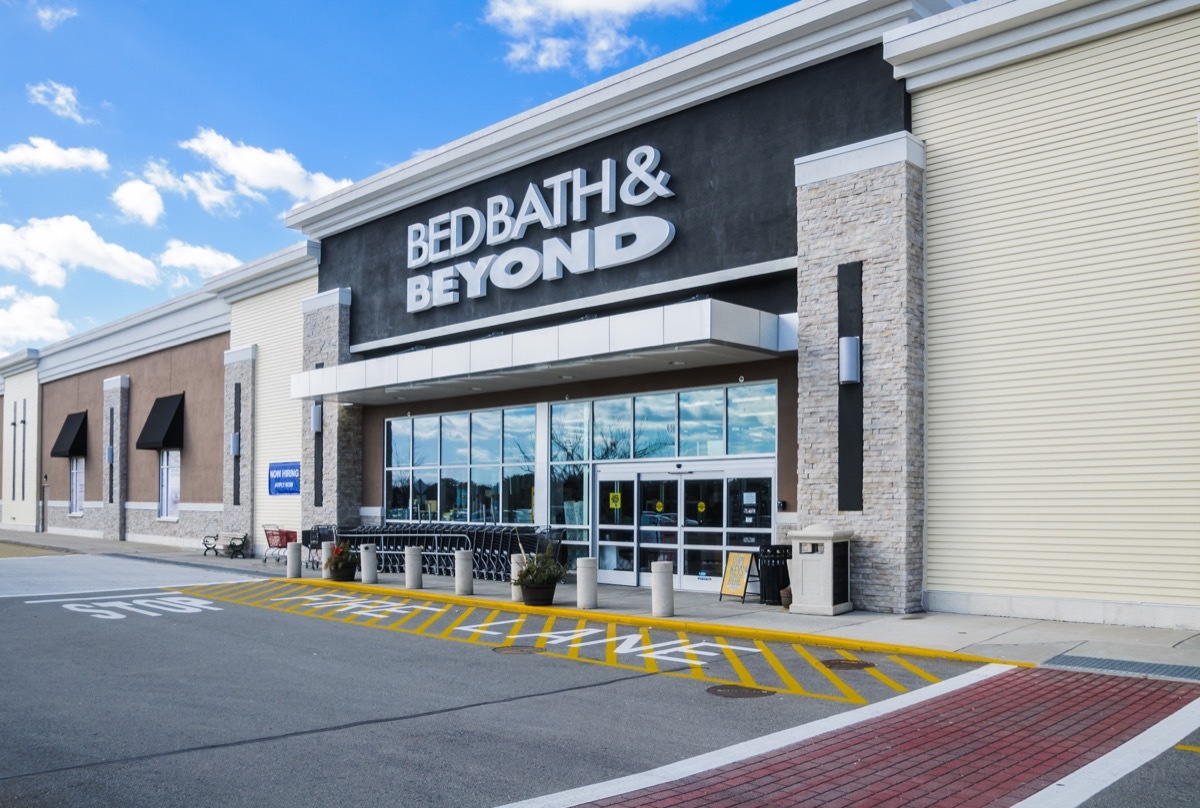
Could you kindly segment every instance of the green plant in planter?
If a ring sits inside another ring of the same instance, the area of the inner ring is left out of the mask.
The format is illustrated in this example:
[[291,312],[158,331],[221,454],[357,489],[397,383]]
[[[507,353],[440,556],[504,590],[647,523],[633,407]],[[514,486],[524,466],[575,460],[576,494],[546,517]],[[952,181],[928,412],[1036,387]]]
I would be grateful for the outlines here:
[[348,570],[352,571],[358,567],[360,562],[359,553],[353,548],[348,540],[339,540],[334,545],[329,559],[325,561],[324,568],[331,571],[340,570]]
[[559,563],[551,553],[551,549],[548,545],[544,551],[537,553],[523,553],[525,564],[512,579],[513,584],[521,587],[536,586],[549,586],[557,584],[565,575],[567,571],[566,567]]

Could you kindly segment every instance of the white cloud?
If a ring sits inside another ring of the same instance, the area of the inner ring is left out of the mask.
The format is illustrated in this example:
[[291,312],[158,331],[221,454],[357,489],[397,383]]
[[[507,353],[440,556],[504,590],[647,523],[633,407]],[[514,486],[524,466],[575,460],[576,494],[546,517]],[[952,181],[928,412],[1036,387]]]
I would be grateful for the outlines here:
[[31,137],[28,144],[16,144],[0,152],[0,173],[9,173],[13,171],[33,171],[87,169],[104,173],[109,167],[107,155],[103,151],[92,148],[63,148],[47,138]]
[[634,17],[649,14],[675,16],[701,12],[705,0],[489,0],[485,19],[511,39],[506,61],[520,69],[535,71],[572,67],[581,60],[590,70],[596,71],[616,63],[629,49],[647,50],[642,39],[627,33]]
[[281,149],[270,151],[241,143],[236,143],[210,129],[201,128],[195,137],[181,143],[181,147],[207,159],[216,169],[231,178],[238,194],[261,201],[265,191],[284,191],[297,203],[306,202],[351,184],[350,180],[335,180],[322,173],[309,173],[295,156]]
[[159,272],[153,262],[118,245],[106,241],[96,233],[89,223],[74,216],[65,216],[49,219],[30,219],[25,226],[19,228],[0,223],[0,267],[26,273],[37,285],[61,288],[65,285],[68,270],[85,267],[133,284],[150,287],[159,284]]
[[214,172],[191,173],[176,177],[163,161],[149,161],[144,173],[145,179],[156,188],[185,196],[192,194],[205,210],[210,213],[221,209],[236,213],[234,192],[224,187],[222,177]]
[[42,28],[48,31],[52,30],[64,22],[79,15],[77,9],[69,7],[61,7],[57,8],[49,7],[38,7],[36,10],[37,17]]
[[153,226],[164,212],[163,200],[156,187],[150,183],[142,180],[130,180],[118,187],[111,197],[113,201],[127,217],[139,220],[147,226]]
[[47,108],[57,116],[70,119],[80,124],[90,122],[82,116],[79,110],[79,105],[75,89],[52,81],[46,81],[36,85],[27,85],[27,91],[30,102]]
[[[166,250],[157,258],[162,267],[197,270],[202,277],[207,278],[238,266],[242,263],[234,256],[211,247],[191,245],[175,239],[167,241]],[[173,288],[177,286],[179,282],[177,278]]]
[[58,317],[58,302],[47,296],[37,296],[18,291],[15,286],[0,287],[0,351],[7,352],[36,343],[55,342],[66,338],[72,331],[71,325]]

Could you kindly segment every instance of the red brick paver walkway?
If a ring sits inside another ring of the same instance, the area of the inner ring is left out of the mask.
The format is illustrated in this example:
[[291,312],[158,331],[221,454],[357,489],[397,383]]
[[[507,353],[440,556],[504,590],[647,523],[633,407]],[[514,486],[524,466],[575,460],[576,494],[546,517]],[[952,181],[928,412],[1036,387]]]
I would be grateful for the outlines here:
[[841,806],[893,808],[1009,806],[1027,798],[1110,751],[1200,697],[1200,685],[1040,669],[1019,669],[874,720],[687,778],[591,803],[597,806],[713,807],[724,806]]

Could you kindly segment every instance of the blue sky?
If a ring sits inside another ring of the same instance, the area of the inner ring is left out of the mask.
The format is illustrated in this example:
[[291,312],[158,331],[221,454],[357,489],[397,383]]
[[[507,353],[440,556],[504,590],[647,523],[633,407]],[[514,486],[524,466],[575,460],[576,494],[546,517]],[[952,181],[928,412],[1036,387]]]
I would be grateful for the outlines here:
[[302,235],[283,226],[283,214],[290,208],[610,75],[784,6],[784,0],[405,0],[341,3],[269,0],[188,2],[172,0],[0,0],[0,355],[60,340],[200,287],[206,277],[300,242]]

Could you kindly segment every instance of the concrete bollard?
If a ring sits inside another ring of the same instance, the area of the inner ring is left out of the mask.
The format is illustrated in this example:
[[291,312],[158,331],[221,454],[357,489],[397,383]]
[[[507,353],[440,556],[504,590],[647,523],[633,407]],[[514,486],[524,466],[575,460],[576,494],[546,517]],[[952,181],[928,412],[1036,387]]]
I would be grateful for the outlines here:
[[473,550],[455,550],[455,595],[473,595]]
[[[525,556],[522,554],[512,554],[510,559],[511,567],[511,579],[515,579],[525,565]],[[514,584],[511,588],[512,601],[517,602],[523,602],[523,597],[522,588]]]
[[577,607],[581,609],[595,609],[598,605],[598,585],[597,581],[598,569],[598,559],[593,557],[576,558]]
[[422,560],[423,548],[419,546],[405,547],[405,588],[413,590],[419,590],[423,588],[422,567]]
[[378,569],[377,548],[375,544],[364,544],[360,546],[360,560],[361,576],[363,584],[376,584],[378,581]]
[[300,543],[296,542],[288,542],[287,549],[286,577],[290,579],[302,577],[301,568],[302,570],[301,553],[302,547]]
[[331,576],[327,563],[332,556],[334,541],[323,541],[321,547],[322,569],[322,579],[329,579]]
[[673,573],[674,561],[656,561],[651,563],[652,593],[652,617],[674,617],[673,596]]

